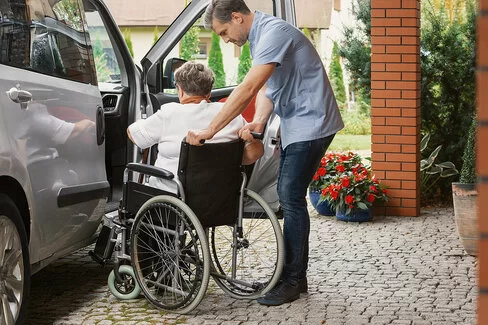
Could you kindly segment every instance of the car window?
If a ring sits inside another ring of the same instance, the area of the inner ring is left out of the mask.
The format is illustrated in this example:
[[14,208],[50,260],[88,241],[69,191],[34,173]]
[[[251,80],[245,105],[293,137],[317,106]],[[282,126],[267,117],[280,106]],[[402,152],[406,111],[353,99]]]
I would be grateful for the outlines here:
[[92,45],[97,77],[99,82],[114,83],[121,83],[120,67],[115,54],[114,48],[98,11],[86,12],[87,23],[90,39]]
[[93,65],[87,44],[83,23],[83,6],[78,0],[60,0],[51,7],[49,0],[8,0],[2,2],[0,24],[0,55],[2,63],[42,73],[48,75],[69,79],[86,83],[96,83],[92,69]]
[[0,2],[0,63],[18,67],[25,67],[30,65],[30,52],[29,41],[30,37],[29,30],[29,26],[25,1],[14,1],[9,0]]
[[[232,43],[225,43],[221,38],[211,31],[204,29],[200,16],[190,29],[185,33],[176,47],[166,59],[173,57],[178,57],[187,60],[193,60],[204,64],[210,67],[215,75],[214,89],[229,87],[235,86],[240,83],[252,64],[248,43],[240,48]],[[273,15],[274,11],[273,0],[248,0],[246,2],[252,11],[256,10]],[[175,94],[175,89],[165,89],[164,92],[170,94]],[[165,67],[167,59],[162,65]]]

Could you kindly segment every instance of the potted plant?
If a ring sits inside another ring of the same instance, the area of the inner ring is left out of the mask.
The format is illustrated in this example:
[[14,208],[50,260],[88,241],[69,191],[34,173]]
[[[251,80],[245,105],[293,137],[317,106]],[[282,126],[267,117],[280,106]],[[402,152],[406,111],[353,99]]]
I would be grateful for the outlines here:
[[382,185],[378,179],[373,175],[369,166],[365,166],[361,163],[357,163],[348,170],[334,176],[330,179],[330,183],[322,189],[320,201],[327,200],[335,209],[337,219],[345,221],[354,221],[359,222],[372,220],[373,215],[372,210],[373,204],[379,202],[384,203],[388,201],[388,196],[386,186]]
[[476,156],[475,145],[477,120],[475,115],[468,131],[468,139],[462,156],[463,164],[460,173],[459,182],[452,183],[453,202],[456,226],[461,243],[466,252],[470,255],[476,255],[477,249],[477,241],[479,237],[477,223],[477,202],[476,204],[477,194],[476,183],[477,181],[475,164]]
[[313,177],[313,179],[309,186],[309,196],[312,206],[316,209],[319,214],[323,215],[334,216],[336,211],[333,208],[328,202],[323,200],[319,202],[322,189],[330,184],[332,178],[338,174],[341,174],[346,171],[351,169],[354,165],[361,163],[361,157],[358,155],[351,152],[346,154],[340,153],[328,153],[323,157],[317,170]]

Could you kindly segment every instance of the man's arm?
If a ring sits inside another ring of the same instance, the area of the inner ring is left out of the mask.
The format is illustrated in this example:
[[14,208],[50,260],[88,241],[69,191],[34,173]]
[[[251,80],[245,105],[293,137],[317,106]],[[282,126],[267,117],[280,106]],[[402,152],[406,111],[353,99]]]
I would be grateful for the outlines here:
[[200,140],[206,140],[211,138],[237,116],[244,111],[247,106],[252,99],[264,85],[274,71],[276,65],[275,63],[254,66],[250,69],[242,83],[236,87],[229,97],[221,111],[216,116],[207,128],[202,130],[189,130],[187,137],[187,141],[191,144],[196,145],[200,144]]
[[267,88],[265,84],[260,90],[256,98],[256,105],[255,103],[256,109],[255,114],[253,119],[253,123],[262,124],[264,128],[264,126],[267,122],[273,110],[274,106],[273,102],[265,95]]
[[253,137],[250,132],[246,131],[247,130],[258,133],[262,133],[269,118],[273,110],[274,105],[272,101],[265,95],[267,88],[265,84],[260,90],[256,97],[256,101],[255,105],[256,109],[252,122],[247,124],[239,130],[238,134],[240,138],[246,141],[252,141]]

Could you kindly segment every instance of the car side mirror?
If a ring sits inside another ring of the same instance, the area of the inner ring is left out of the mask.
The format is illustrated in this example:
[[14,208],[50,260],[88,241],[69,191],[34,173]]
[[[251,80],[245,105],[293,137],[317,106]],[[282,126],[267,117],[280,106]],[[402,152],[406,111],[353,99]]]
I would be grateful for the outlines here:
[[174,72],[180,67],[187,61],[179,58],[170,58],[166,63],[163,74],[163,89],[172,89],[176,88],[176,86],[174,80]]

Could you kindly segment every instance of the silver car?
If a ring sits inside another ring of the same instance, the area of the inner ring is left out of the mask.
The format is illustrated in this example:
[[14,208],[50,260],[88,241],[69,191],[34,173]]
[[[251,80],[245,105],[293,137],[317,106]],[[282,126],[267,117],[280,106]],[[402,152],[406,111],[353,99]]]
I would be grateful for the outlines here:
[[[126,128],[131,122],[149,115],[163,104],[178,99],[162,68],[178,49],[180,40],[191,26],[197,23],[209,0],[195,0],[188,4],[153,46],[139,66],[134,63],[121,33],[104,3],[100,0],[0,0],[0,312],[0,324],[22,324],[27,309],[31,275],[63,256],[92,243],[97,235],[103,215],[117,208],[121,195],[124,169],[127,163],[141,160],[143,154],[127,139]],[[250,170],[249,187],[259,193],[275,211],[279,210],[276,186],[279,152],[279,118],[271,117],[264,136],[265,154]],[[293,0],[263,0],[269,11],[293,23],[295,18]],[[234,87],[227,86],[212,91],[212,100],[222,100],[229,96]]]

